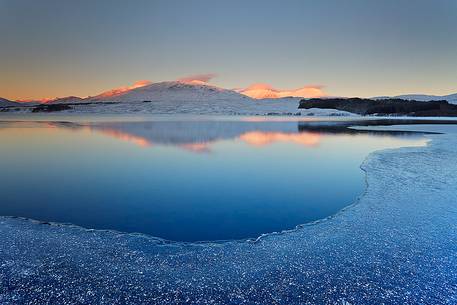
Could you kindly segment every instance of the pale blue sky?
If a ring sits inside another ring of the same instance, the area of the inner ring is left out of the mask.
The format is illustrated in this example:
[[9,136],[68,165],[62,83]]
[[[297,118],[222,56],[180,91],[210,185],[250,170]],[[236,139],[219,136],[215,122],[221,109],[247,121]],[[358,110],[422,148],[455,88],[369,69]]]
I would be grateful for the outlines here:
[[217,73],[213,84],[229,88],[245,87],[253,83],[264,82],[280,88],[294,88],[309,84],[324,84],[327,95],[368,96],[412,93],[447,94],[457,92],[457,0],[413,1],[401,0],[297,1],[198,1],[118,1],[0,0],[0,68],[0,96],[8,98],[39,98],[72,95],[86,96],[144,79],[154,81],[171,80],[188,75],[206,73]]

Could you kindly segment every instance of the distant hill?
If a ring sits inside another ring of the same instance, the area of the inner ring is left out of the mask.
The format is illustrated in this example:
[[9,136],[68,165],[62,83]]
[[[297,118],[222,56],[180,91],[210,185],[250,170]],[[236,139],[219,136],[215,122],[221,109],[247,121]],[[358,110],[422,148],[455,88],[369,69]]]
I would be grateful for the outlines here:
[[407,100],[424,101],[445,100],[452,104],[457,104],[457,93],[453,94],[452,94],[441,96],[434,95],[416,94],[412,94],[400,95],[391,97],[387,96],[383,96],[373,97],[372,99],[378,100],[381,99],[388,99],[395,98]]
[[340,110],[362,115],[398,116],[422,116],[426,117],[435,116],[457,116],[457,105],[450,104],[446,101],[428,101],[428,102],[395,98],[387,99],[378,99],[344,98],[329,98],[325,99],[317,98],[304,100],[300,100],[299,108],[304,109],[308,109],[315,108]]
[[0,107],[17,106],[21,105],[20,104],[16,102],[14,102],[4,98],[0,98]]
[[87,101],[113,101],[126,102],[149,101],[203,101],[234,100],[238,100],[242,99],[246,100],[250,100],[250,98],[235,91],[221,88],[201,82],[192,82],[169,81],[165,82],[154,83],[125,91],[113,90],[108,91],[96,96],[85,99]]
[[251,98],[235,91],[214,86],[198,81],[183,82],[185,81],[166,81],[162,82],[149,84],[138,86],[113,89],[102,93],[92,97],[83,98],[75,96],[71,96],[53,99],[30,101],[26,104],[9,101],[5,99],[0,99],[0,106],[15,105],[27,105],[29,106],[41,104],[49,105],[68,104],[90,103],[103,102],[140,102],[147,101],[162,102],[166,101],[173,102],[185,102],[189,101],[196,102],[200,101],[203,102],[239,100],[246,101],[252,100]]
[[77,103],[84,102],[85,99],[79,97],[73,96],[67,96],[69,97],[58,98],[45,102],[47,104],[72,104]]

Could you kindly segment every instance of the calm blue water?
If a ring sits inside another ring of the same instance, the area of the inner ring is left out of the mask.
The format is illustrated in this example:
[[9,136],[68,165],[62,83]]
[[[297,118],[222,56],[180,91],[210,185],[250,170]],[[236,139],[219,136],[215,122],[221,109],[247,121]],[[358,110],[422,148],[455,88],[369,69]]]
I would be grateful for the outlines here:
[[41,122],[0,122],[0,215],[21,216],[41,220],[76,224],[84,227],[144,233],[172,240],[185,241],[219,240],[255,237],[265,233],[290,229],[298,225],[330,216],[351,203],[364,191],[364,175],[359,167],[365,157],[374,150],[424,143],[423,136],[374,134],[365,132],[348,134],[299,130],[299,122],[243,118],[238,120],[225,121],[221,119],[180,121],[160,120],[129,122],[65,123]]

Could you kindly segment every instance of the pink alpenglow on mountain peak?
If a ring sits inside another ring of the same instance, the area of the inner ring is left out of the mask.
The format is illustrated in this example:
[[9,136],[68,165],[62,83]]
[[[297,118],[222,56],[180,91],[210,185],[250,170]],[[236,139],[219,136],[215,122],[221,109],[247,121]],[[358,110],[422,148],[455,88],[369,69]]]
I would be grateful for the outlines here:
[[140,81],[136,81],[133,85],[129,86],[125,86],[112,89],[108,91],[104,92],[97,96],[95,97],[100,98],[116,96],[129,91],[135,89],[146,86],[152,84],[152,82],[148,80],[138,80]]
[[158,100],[197,100],[244,99],[249,97],[256,99],[274,99],[288,97],[305,98],[320,97],[327,96],[323,90],[323,86],[317,85],[310,85],[290,90],[285,90],[277,89],[268,84],[262,83],[256,83],[251,85],[246,88],[236,89],[227,89],[210,84],[210,81],[218,75],[214,73],[209,73],[205,74],[200,74],[179,78],[173,81],[153,82],[146,80],[139,80],[128,86],[123,86],[105,91],[97,95],[84,98],[73,96],[61,97],[49,99],[22,100],[19,102],[28,102],[58,104],[77,103],[85,101],[125,101]]
[[217,76],[217,74],[213,73],[209,73],[205,74],[201,74],[193,75],[181,78],[177,80],[179,82],[191,84],[204,84],[204,85],[208,84],[209,81]]
[[320,97],[326,96],[322,85],[311,85],[305,86],[295,89],[289,90],[285,90],[277,89],[268,84],[262,83],[253,84],[246,88],[237,90],[238,92],[248,96],[255,99],[272,98],[295,97],[309,98]]

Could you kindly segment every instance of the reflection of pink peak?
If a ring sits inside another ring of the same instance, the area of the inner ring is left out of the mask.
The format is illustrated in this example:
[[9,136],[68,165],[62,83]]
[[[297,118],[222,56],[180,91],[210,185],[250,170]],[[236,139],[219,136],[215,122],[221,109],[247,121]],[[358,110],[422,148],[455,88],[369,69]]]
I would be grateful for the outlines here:
[[320,135],[316,133],[310,133],[306,132],[300,133],[294,133],[272,132],[253,131],[242,134],[239,138],[243,141],[251,145],[255,146],[260,147],[272,144],[276,142],[289,142],[301,145],[308,146],[315,146],[319,143],[320,139]]
[[[320,141],[320,135],[317,133],[306,132],[298,133],[272,132],[254,131],[246,132],[240,135],[239,139],[250,145],[257,147],[261,147],[280,142],[288,142],[310,147],[318,145]],[[89,130],[97,131],[120,140],[132,143],[141,147],[149,147],[153,146],[153,142],[146,138],[117,130],[109,128],[96,128],[88,127]],[[206,142],[199,142],[177,143],[172,145],[194,153],[211,153],[211,145],[215,144],[218,140],[213,140]],[[169,143],[163,144],[158,145],[169,145]]]
[[247,88],[238,90],[238,92],[248,96],[255,99],[270,98],[295,97],[311,98],[312,97],[321,97],[326,95],[323,90],[323,86],[319,85],[313,85],[305,86],[296,89],[288,90],[275,89],[271,85],[262,83],[259,83],[248,86]]
[[143,147],[148,147],[152,146],[152,142],[145,138],[126,133],[113,129],[96,129],[94,130],[100,131],[105,134],[113,137],[120,140],[130,142],[138,146]]
[[[108,136],[110,136],[119,140],[129,142],[134,144],[140,147],[150,147],[154,144],[149,140],[143,137],[138,136],[128,133],[113,129],[107,128],[100,129],[96,128],[90,128],[90,130],[95,130],[100,132]],[[176,145],[181,148],[192,152],[201,153],[210,153],[210,143],[186,143],[184,144]]]
[[187,150],[198,153],[208,153],[210,152],[209,143],[191,143],[187,144],[183,144],[179,146]]
[[96,98],[113,97],[137,88],[143,87],[152,84],[152,82],[147,80],[142,80],[135,82],[133,85],[129,86],[121,87],[110,90],[102,93],[96,96]]

